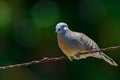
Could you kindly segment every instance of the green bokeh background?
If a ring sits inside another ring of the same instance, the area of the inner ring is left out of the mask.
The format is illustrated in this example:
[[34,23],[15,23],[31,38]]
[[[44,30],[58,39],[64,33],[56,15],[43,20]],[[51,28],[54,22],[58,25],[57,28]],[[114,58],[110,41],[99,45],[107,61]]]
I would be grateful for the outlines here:
[[[4,66],[12,64],[22,63],[34,60],[42,59],[44,57],[57,57],[62,56],[64,55],[59,48],[57,42],[55,31],[55,27],[58,22],[66,22],[69,26],[71,30],[82,32],[84,33],[96,41],[96,42],[101,48],[120,45],[120,0],[0,0],[0,66]],[[0,80],[120,80],[120,67],[115,67],[110,65],[104,61],[99,59],[93,58],[86,58],[88,59],[83,59],[78,61],[74,60],[75,61],[71,62],[68,60],[59,61],[39,64],[31,65],[27,67],[23,67],[0,71]],[[117,50],[111,51],[106,51],[105,53],[111,57],[119,64],[120,64],[120,51],[118,48]]]

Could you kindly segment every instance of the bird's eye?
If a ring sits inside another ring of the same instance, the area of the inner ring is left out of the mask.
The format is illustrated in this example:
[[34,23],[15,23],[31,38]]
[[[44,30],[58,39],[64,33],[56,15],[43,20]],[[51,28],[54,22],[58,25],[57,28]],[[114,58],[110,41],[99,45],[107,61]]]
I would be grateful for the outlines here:
[[66,25],[62,25],[61,28],[64,28],[65,26]]

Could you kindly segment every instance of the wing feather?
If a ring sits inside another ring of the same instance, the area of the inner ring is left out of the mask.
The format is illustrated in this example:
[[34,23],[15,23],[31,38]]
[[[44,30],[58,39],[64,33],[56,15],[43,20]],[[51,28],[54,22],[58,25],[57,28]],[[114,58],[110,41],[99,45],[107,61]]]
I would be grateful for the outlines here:
[[85,49],[88,50],[96,50],[100,49],[99,46],[95,43],[96,42],[84,34],[82,33],[80,33],[80,40],[85,44],[83,44]]

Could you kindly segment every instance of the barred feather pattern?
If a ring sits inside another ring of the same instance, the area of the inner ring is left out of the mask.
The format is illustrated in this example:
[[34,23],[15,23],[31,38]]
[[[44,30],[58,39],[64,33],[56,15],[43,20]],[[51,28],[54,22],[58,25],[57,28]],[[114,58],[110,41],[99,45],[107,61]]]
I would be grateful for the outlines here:
[[78,56],[74,56],[79,52],[83,52],[93,50],[98,50],[100,49],[98,45],[90,38],[84,34],[83,33],[75,32],[72,31],[68,29],[69,30],[65,30],[67,31],[63,33],[58,33],[57,37],[58,39],[58,43],[61,49],[70,60],[72,61],[72,59],[76,59],[78,60],[84,58],[90,57],[90,56],[103,59],[104,60],[110,64],[116,66],[118,66],[116,62],[112,59],[106,55],[102,52],[99,52],[92,54],[91,53]]

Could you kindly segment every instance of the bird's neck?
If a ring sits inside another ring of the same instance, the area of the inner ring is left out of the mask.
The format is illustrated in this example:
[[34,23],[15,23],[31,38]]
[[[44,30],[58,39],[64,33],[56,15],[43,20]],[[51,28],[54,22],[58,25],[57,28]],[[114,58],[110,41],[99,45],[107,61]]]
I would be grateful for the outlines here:
[[72,31],[69,29],[65,31],[57,34],[59,35],[57,36],[65,38],[69,37],[69,34],[70,36]]
[[58,35],[64,36],[69,33],[70,30],[68,29],[62,32],[58,33]]

